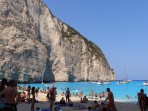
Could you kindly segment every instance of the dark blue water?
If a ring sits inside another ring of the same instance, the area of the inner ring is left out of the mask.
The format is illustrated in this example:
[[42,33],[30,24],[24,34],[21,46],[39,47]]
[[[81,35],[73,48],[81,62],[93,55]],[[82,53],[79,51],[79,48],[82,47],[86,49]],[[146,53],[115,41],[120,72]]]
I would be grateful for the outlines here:
[[[143,88],[146,94],[148,95],[148,86],[144,86],[143,83],[145,81],[133,81],[127,84],[118,84],[117,81],[114,81],[109,84],[107,85],[99,85],[95,83],[87,82],[56,82],[54,83],[56,87],[57,89],[58,94],[62,93],[64,91],[65,93],[66,88],[69,87],[72,93],[73,92],[78,93],[82,92],[86,95],[89,95],[90,91],[92,90],[96,93],[106,92],[106,88],[110,88],[114,95],[116,101],[129,102],[136,102],[137,100],[137,94],[140,90],[141,89]],[[50,83],[38,84],[40,83],[37,83],[33,84],[26,84],[26,86],[31,85],[29,86],[33,87],[31,86],[40,87],[40,89],[47,89],[47,87],[52,87],[52,85],[53,83],[49,84]],[[129,100],[126,96],[128,95],[130,98]],[[23,86],[23,84],[19,84],[17,85]]]

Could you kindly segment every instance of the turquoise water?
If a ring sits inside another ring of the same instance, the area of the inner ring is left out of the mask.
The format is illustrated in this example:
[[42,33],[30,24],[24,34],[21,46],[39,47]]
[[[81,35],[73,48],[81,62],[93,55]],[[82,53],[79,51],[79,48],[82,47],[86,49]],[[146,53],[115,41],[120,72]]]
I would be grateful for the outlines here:
[[[99,85],[95,83],[87,82],[56,82],[54,83],[56,87],[57,89],[58,94],[60,94],[64,91],[65,91],[67,87],[69,87],[71,92],[74,92],[79,94],[79,93],[83,91],[84,95],[89,95],[90,91],[92,90],[96,93],[106,92],[106,88],[110,88],[114,95],[115,101],[130,102],[137,102],[137,94],[140,90],[142,87],[147,95],[148,95],[148,86],[144,86],[143,83],[145,81],[133,81],[127,84],[118,84],[117,81],[114,81],[109,84],[107,85]],[[46,83],[42,84],[36,83],[34,84],[26,84],[27,88],[29,86],[27,85],[38,87],[40,87],[40,89],[47,89],[47,87],[52,87],[52,85],[53,83]],[[128,99],[127,99],[126,95],[130,96],[132,98]],[[23,86],[23,84],[18,84],[19,86]]]

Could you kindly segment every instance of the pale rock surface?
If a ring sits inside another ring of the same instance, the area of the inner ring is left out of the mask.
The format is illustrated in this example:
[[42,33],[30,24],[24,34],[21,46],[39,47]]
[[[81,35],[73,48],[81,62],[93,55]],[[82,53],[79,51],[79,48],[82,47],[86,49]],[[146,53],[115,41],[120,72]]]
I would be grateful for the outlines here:
[[36,82],[47,81],[45,82],[54,81],[66,81],[99,80],[97,79],[106,80],[115,80],[115,75],[113,69],[111,69],[104,55],[100,49],[96,45],[89,41],[80,34],[75,30],[52,15],[50,11],[46,6],[41,0],[0,0],[0,76],[9,79],[14,79],[18,81],[25,82]]

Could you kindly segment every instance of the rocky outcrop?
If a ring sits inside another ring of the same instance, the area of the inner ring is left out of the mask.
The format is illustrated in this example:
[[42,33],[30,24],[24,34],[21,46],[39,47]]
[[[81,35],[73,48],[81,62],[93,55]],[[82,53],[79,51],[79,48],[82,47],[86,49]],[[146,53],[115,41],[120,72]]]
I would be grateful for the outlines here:
[[104,55],[100,49],[96,45],[89,41],[80,34],[75,30],[52,15],[50,11],[46,6],[41,0],[0,0],[0,61],[0,76],[5,77],[9,79],[14,79],[23,82],[28,82],[33,81],[31,82],[52,81],[70,81],[93,80],[97,80],[98,78],[102,80],[115,80],[115,75],[113,71],[110,67]]

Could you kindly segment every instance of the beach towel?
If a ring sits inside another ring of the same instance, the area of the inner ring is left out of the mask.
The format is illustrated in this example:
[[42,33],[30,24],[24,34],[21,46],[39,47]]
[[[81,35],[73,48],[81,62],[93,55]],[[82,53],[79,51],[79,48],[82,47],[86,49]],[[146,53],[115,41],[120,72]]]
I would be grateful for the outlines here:
[[52,111],[48,108],[46,108],[42,109],[37,107],[35,111]]
[[68,106],[73,107],[73,103],[69,103]]
[[79,104],[75,104],[73,107],[73,109],[79,110],[84,109],[85,109],[87,108],[83,105]]
[[54,107],[54,111],[55,110],[59,111],[61,109],[60,106],[61,105],[55,105]]
[[45,108],[40,111],[52,111],[48,108]]
[[42,109],[37,107],[35,111],[42,111]]

